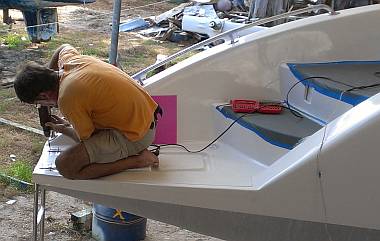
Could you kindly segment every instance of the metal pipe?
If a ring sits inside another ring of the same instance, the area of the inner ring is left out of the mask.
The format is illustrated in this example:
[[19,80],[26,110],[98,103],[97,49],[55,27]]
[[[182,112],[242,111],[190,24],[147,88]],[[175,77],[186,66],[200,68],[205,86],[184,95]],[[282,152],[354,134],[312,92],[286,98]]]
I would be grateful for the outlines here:
[[117,60],[118,45],[119,31],[120,18],[121,8],[121,0],[114,0],[113,10],[112,27],[111,43],[109,57],[109,63],[116,66]]
[[39,186],[40,185],[36,184],[34,186],[34,198],[33,215],[33,241],[37,241],[38,237],[37,230],[38,224],[37,220],[38,212],[38,200],[39,190]]
[[255,7],[255,0],[252,0],[250,6],[249,5],[248,19],[246,20],[250,21],[253,15]]
[[43,188],[42,187],[41,194],[41,204],[42,214],[40,222],[40,240],[43,241],[44,239],[44,229],[45,215],[46,207],[45,209],[46,194],[46,190]]

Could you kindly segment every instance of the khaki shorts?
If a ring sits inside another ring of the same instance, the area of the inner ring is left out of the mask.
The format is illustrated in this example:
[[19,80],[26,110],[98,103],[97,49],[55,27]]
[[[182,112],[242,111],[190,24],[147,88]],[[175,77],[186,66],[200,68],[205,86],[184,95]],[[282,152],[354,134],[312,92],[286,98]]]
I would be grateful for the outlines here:
[[105,129],[101,130],[94,134],[88,139],[83,141],[84,144],[90,159],[90,163],[108,163],[116,161],[122,159],[124,159],[130,156],[136,155],[151,145],[154,139],[155,135],[155,128],[148,130],[147,134],[139,141],[132,141],[128,140],[126,136],[118,130],[112,129]]

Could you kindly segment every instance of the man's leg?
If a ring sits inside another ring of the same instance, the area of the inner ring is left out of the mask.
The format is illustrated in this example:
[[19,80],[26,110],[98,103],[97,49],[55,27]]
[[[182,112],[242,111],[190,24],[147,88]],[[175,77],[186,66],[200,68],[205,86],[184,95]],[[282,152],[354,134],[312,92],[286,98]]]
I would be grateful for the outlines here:
[[114,162],[106,163],[91,163],[86,149],[84,143],[80,143],[76,145],[63,152],[57,157],[56,161],[56,165],[57,169],[61,175],[67,178],[72,179],[89,179],[96,178],[113,174],[120,172],[127,169],[135,168],[139,168],[151,166],[158,166],[159,161],[157,157],[149,151],[145,149],[137,155],[131,156]]

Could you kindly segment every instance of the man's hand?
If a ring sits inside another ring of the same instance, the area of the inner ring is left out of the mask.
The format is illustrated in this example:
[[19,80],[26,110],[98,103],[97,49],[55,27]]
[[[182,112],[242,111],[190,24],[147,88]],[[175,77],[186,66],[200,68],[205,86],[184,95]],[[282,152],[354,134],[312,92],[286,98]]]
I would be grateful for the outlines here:
[[155,155],[150,151],[146,149],[145,150],[141,152],[138,156],[139,157],[138,159],[137,166],[134,168],[139,168],[148,167],[150,166],[154,168],[158,168],[159,164],[159,160],[157,156]]
[[51,115],[50,118],[51,121],[46,123],[45,126],[49,127],[54,131],[60,133],[64,133],[66,128],[69,127],[71,127],[70,123],[65,120],[64,119],[59,117],[55,115]]
[[51,115],[51,121],[46,123],[45,126],[46,126],[50,127],[53,131],[64,134],[72,139],[76,142],[80,142],[79,138],[77,134],[69,122],[68,122],[62,118],[59,117],[55,115]]
[[71,124],[69,122],[62,118],[55,115],[50,115],[51,122],[53,122],[55,124],[62,124],[66,126],[71,126]]
[[59,133],[63,133],[68,126],[67,126],[64,124],[56,124],[52,122],[48,122],[44,125],[51,128],[51,130],[52,130]]

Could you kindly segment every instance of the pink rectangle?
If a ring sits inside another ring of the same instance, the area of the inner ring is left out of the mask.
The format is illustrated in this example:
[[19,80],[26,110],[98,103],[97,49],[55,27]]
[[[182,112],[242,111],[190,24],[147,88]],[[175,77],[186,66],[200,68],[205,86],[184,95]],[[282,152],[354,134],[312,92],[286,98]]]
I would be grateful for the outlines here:
[[162,117],[158,116],[158,122],[155,139],[153,143],[156,144],[172,144],[177,143],[177,96],[173,95],[167,95],[165,96],[152,96],[153,99],[159,104],[163,111]]

